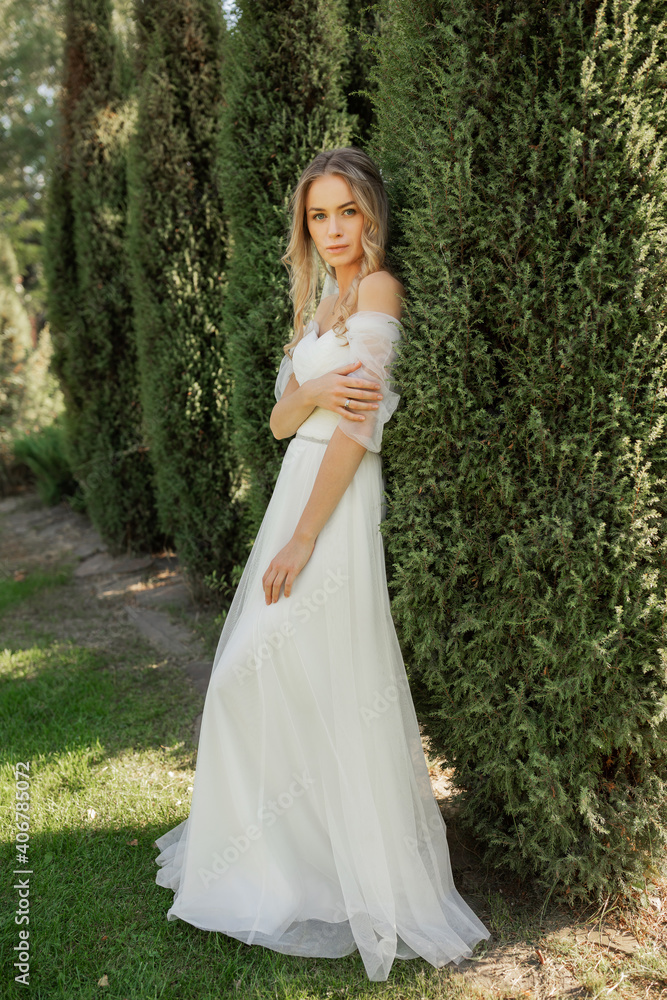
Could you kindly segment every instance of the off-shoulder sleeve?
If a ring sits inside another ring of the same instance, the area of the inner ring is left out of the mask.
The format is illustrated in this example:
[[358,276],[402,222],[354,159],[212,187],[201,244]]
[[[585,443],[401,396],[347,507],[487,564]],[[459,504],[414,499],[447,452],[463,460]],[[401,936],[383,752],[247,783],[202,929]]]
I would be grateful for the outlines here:
[[376,401],[379,405],[377,410],[355,411],[364,414],[365,421],[358,421],[340,415],[338,426],[346,435],[361,444],[369,451],[380,452],[384,425],[395,411],[400,398],[391,375],[391,367],[396,355],[396,346],[400,339],[402,331],[401,323],[389,315],[381,312],[364,311],[353,314],[346,322],[346,335],[351,349],[352,361],[361,361],[362,367],[349,374],[353,377],[379,381],[382,399]]
[[289,354],[284,354],[278,372],[275,385],[275,393],[276,401],[279,401],[293,372],[293,365],[292,360]]

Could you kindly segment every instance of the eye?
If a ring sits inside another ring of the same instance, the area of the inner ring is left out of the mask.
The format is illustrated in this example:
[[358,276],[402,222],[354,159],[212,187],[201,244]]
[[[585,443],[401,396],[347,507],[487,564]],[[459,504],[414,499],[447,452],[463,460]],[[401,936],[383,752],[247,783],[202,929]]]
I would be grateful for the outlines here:
[[318,221],[321,219],[325,218],[325,214],[323,213],[316,213],[311,217],[314,221]]
[[344,211],[344,214],[349,214],[355,215],[356,213],[356,209],[352,208],[349,208]]

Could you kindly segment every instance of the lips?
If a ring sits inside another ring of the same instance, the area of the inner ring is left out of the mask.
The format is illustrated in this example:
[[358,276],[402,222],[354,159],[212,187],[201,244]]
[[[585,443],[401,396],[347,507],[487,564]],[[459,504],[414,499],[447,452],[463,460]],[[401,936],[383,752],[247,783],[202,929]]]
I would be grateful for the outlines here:
[[348,248],[348,246],[346,245],[336,245],[334,246],[330,246],[325,249],[330,252],[340,250],[344,250]]

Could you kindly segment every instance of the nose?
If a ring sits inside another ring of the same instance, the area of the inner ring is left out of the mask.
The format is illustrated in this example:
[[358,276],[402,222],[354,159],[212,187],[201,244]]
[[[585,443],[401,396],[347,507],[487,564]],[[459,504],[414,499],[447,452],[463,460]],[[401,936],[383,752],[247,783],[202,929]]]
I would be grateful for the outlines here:
[[341,235],[340,223],[339,218],[336,213],[332,213],[329,220],[329,238],[337,237],[337,236]]

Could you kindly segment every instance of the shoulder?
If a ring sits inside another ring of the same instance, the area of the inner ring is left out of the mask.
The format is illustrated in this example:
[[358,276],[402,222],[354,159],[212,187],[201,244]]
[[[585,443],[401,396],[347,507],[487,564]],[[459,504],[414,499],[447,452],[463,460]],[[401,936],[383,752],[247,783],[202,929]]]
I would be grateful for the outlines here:
[[401,283],[387,271],[378,271],[364,277],[359,284],[358,299],[358,311],[377,311],[386,313],[400,320],[402,309],[402,299],[404,295],[404,289]]
[[321,299],[314,317],[315,321],[319,323],[321,317],[329,315],[333,310],[334,305],[337,298],[337,294],[332,294]]

